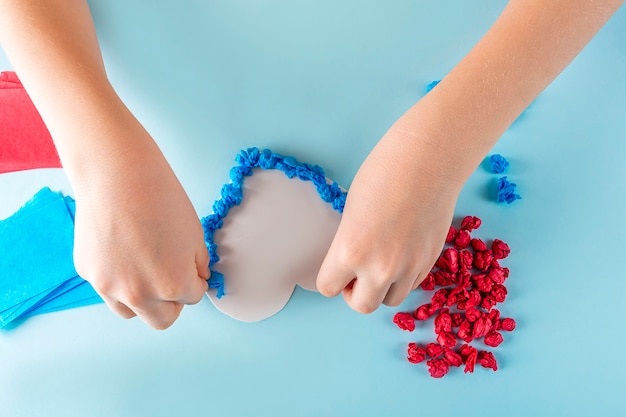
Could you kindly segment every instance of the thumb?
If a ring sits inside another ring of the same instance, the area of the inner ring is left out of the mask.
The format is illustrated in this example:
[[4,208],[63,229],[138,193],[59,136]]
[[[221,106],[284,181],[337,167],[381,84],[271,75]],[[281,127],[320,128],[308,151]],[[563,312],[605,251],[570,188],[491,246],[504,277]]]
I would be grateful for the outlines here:
[[210,278],[211,274],[209,269],[209,265],[210,259],[206,245],[202,242],[196,254],[196,265],[198,276],[206,280]]
[[334,297],[341,293],[356,277],[355,273],[341,258],[338,253],[336,241],[334,241],[323,262],[317,277],[317,288],[319,292],[328,297]]

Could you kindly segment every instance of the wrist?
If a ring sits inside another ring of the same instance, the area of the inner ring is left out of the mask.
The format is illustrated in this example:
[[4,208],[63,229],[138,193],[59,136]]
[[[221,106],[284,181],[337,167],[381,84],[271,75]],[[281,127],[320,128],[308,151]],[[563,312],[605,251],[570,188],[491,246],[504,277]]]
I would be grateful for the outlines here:
[[423,169],[429,171],[442,181],[460,191],[464,183],[476,169],[501,135],[500,129],[495,130],[490,122],[474,112],[462,111],[463,104],[455,100],[449,100],[447,94],[438,94],[437,87],[400,117],[385,136],[397,137],[399,144],[418,160]]
[[[457,142],[449,139],[442,129],[426,123],[422,120],[416,123],[411,120],[407,120],[405,115],[387,132],[381,141],[388,141],[390,148],[398,150],[397,157],[408,161],[405,165],[406,174],[421,180],[422,186],[427,186],[429,190],[421,190],[425,192],[434,193],[448,192],[456,196],[461,190],[465,182],[483,158],[463,152],[464,148]],[[424,182],[425,177],[429,180]]]
[[161,152],[150,135],[111,89],[111,94],[88,98],[84,107],[79,110],[75,122],[66,124],[52,133],[63,166],[77,194],[83,191],[106,185],[128,183],[132,181],[139,181],[139,173],[147,175],[151,168],[167,165]]

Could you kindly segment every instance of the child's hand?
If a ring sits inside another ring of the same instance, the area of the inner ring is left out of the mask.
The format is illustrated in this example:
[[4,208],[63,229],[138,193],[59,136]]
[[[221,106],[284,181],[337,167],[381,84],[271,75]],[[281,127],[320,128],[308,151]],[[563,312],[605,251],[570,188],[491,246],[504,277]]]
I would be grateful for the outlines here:
[[178,316],[184,304],[198,303],[207,288],[209,259],[200,222],[187,196],[153,140],[122,102],[108,81],[88,5],[85,0],[67,1],[61,0],[37,1],[3,0],[0,16],[0,41],[50,131],[76,196],[75,263],[77,271],[92,284],[111,309],[124,317],[140,316],[150,326],[160,329],[170,326]]
[[456,201],[462,182],[452,180],[446,174],[445,166],[438,161],[443,157],[436,146],[418,138],[410,137],[397,128],[392,128],[372,151],[359,170],[349,190],[342,221],[318,276],[317,285],[320,292],[327,296],[335,296],[342,292],[347,303],[357,312],[370,313],[377,309],[381,303],[396,306],[426,277],[442,248],[450,225]]
[[357,311],[366,313],[374,311],[381,303],[396,305],[424,279],[442,248],[461,186],[508,127],[541,91],[556,77],[620,6],[625,0],[608,0],[601,2],[562,0],[551,2],[536,0],[519,0],[510,2],[488,33],[442,81],[439,85],[402,116],[377,145],[361,167],[349,191],[342,221],[318,276],[317,287],[324,295],[334,296],[342,292],[348,304]]
[[207,288],[209,259],[200,222],[186,194],[165,159],[144,130],[137,124],[138,137],[131,138],[134,142],[110,157],[106,155],[74,182],[77,201],[75,240],[75,266],[80,275],[91,283],[112,310],[126,319],[136,315],[155,329],[166,329],[176,320],[184,304],[194,304],[200,301]]

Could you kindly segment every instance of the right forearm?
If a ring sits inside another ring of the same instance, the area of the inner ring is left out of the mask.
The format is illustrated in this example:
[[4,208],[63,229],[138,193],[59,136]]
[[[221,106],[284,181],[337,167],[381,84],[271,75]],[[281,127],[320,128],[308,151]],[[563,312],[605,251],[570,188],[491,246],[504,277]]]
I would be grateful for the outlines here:
[[127,150],[127,140],[132,136],[134,140],[149,144],[149,137],[122,103],[107,79],[95,31],[88,6],[85,0],[0,0],[0,42],[51,133],[70,179],[83,176],[86,167],[99,159]]
[[107,79],[90,13],[85,0],[0,0],[0,42],[52,134],[66,172],[72,184],[77,205],[74,234],[74,264],[79,275],[88,280],[111,309],[126,319],[137,315],[154,328],[165,329],[178,317],[184,304],[194,304],[202,299],[207,287],[209,257],[198,217],[186,193],[151,137],[120,100]]
[[78,101],[85,98],[85,91],[93,95],[105,93],[108,83],[94,28],[86,0],[0,0],[0,43],[43,116],[53,116],[70,117],[63,112],[69,107],[76,107]]

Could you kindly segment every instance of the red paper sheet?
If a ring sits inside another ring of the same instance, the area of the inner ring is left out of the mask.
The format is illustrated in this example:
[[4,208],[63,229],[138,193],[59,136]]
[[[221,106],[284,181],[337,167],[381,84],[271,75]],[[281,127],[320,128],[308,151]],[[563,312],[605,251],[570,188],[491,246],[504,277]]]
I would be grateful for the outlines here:
[[40,116],[19,80],[14,72],[1,72],[0,77],[0,173],[39,168],[61,168],[61,163],[49,132]]

